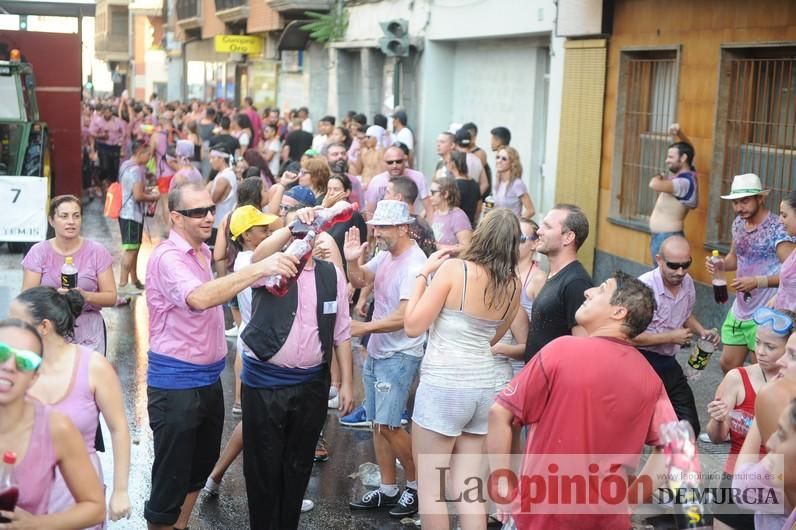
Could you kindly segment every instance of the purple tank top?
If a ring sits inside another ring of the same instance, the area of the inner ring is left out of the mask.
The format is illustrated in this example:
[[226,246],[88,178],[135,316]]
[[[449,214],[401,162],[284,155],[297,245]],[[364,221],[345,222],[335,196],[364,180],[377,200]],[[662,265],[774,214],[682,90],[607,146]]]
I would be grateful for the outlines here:
[[17,505],[21,508],[35,515],[48,514],[48,505],[51,491],[55,476],[57,461],[50,434],[49,421],[50,414],[43,405],[34,400],[28,401],[35,406],[35,415],[28,448],[22,460],[15,466],[13,474],[19,489],[19,497]]
[[92,355],[92,351],[82,345],[78,345],[73,373],[67,395],[57,402],[47,407],[68,417],[80,432],[86,444],[89,454],[95,453],[95,439],[99,418],[99,411],[92,391],[89,384],[89,368]]

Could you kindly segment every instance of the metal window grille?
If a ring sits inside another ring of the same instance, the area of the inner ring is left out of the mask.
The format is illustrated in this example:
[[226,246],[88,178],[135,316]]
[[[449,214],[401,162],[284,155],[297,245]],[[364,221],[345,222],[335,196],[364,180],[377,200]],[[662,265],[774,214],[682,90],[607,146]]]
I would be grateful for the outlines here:
[[[778,50],[769,51],[769,57],[760,57],[761,52],[757,50],[756,57],[733,57],[727,63],[728,75],[723,77],[728,84],[727,113],[721,179],[722,194],[729,193],[734,174],[755,173],[761,178],[764,187],[772,189],[766,204],[776,212],[784,195],[796,188],[796,49]],[[731,228],[734,215],[731,202],[722,200],[720,209],[718,239],[720,243],[727,244],[731,243]]]
[[623,121],[624,128],[621,173],[621,190],[619,198],[619,212],[622,217],[647,223],[653,208],[656,195],[648,186],[651,176],[666,170],[665,160],[667,148],[671,141],[668,131],[670,124],[674,121],[677,93],[676,51],[660,52],[637,52],[627,53],[624,80],[620,89],[625,91]]

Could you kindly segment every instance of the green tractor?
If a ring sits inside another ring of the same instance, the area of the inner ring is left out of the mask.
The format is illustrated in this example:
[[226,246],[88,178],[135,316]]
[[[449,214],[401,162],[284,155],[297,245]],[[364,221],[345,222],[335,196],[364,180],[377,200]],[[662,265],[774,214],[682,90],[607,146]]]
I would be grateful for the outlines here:
[[52,188],[51,147],[47,124],[41,121],[36,99],[35,80],[31,65],[20,61],[19,53],[12,49],[7,60],[0,60],[0,242],[7,242],[11,253],[25,252],[34,242],[46,239],[47,229],[46,211]]

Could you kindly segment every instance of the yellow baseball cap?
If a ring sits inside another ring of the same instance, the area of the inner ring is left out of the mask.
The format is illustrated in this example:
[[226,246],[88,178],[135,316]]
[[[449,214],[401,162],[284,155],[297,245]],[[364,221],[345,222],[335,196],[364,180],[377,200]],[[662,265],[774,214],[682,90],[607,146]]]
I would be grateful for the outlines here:
[[280,218],[276,215],[263,213],[258,209],[250,205],[245,205],[234,210],[230,218],[229,227],[232,235],[232,239],[235,240],[244,232],[255,226],[267,226]]

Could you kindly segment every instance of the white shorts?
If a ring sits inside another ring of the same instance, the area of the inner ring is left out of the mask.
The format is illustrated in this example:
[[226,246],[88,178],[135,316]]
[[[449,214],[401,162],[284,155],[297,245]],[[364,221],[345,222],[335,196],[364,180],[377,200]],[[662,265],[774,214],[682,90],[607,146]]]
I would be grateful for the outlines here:
[[488,414],[497,394],[494,388],[475,389],[461,388],[456,389],[439,387],[421,381],[418,386],[415,398],[412,421],[421,427],[446,436],[455,437],[460,435],[464,432],[479,435],[486,435],[488,430]]

